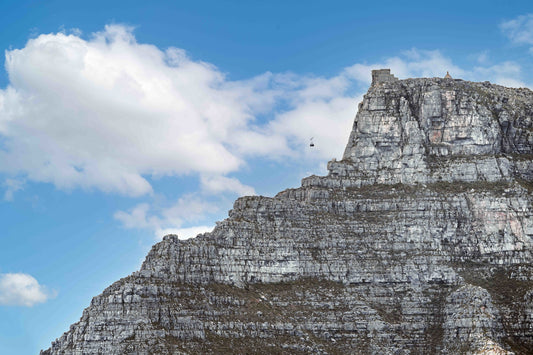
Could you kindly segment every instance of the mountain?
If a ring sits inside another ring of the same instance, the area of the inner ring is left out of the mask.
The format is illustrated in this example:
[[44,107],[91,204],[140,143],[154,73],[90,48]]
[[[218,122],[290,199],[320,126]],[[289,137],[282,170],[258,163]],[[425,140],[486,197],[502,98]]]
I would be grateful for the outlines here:
[[448,78],[425,78],[398,80],[387,70],[375,70],[371,85],[360,106],[342,160],[328,162],[328,175],[304,177],[300,188],[286,190],[273,197],[239,197],[226,220],[219,222],[213,231],[185,241],[169,234],[150,251],[140,270],[114,283],[92,301],[77,323],[40,354],[197,354],[201,353],[358,354],[533,354],[533,92],[528,89],[515,89]]

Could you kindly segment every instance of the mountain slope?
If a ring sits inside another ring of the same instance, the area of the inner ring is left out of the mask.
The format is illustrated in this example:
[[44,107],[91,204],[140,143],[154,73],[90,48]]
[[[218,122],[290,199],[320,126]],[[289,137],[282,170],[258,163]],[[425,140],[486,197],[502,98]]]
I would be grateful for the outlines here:
[[532,353],[533,341],[533,92],[527,89],[512,89],[490,84],[438,78],[397,80],[385,70],[372,72],[374,80],[359,109],[342,161],[330,161],[327,176],[304,178],[300,188],[286,190],[273,197],[244,197],[237,200],[227,219],[218,223],[214,231],[183,242],[171,234],[152,248],[139,271],[117,282],[95,297],[78,322],[41,354],[299,353],[409,354],[428,353]]

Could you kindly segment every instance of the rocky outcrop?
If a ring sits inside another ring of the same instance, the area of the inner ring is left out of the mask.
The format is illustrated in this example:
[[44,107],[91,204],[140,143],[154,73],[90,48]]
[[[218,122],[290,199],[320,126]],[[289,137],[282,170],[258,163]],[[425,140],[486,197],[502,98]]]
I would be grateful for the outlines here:
[[78,321],[43,354],[327,353],[376,354],[532,354],[533,348],[533,92],[527,89],[512,89],[490,84],[448,79],[397,79],[385,71],[374,72],[372,85],[360,106],[342,161],[330,161],[328,176],[304,178],[300,188],[283,191],[274,197],[245,197],[237,200],[227,219],[218,223],[213,232],[183,241],[170,234],[152,248],[139,271],[115,283],[94,299]]

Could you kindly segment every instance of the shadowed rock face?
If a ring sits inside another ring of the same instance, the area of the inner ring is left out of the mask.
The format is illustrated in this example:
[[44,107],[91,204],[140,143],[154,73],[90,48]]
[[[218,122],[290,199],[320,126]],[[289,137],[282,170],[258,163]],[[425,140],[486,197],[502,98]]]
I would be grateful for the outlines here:
[[237,200],[227,219],[219,223],[214,231],[183,242],[171,234],[153,247],[139,271],[113,284],[92,301],[79,320],[43,354],[313,353],[394,354],[471,353],[485,354],[532,353],[533,341],[533,91],[448,79],[420,79],[396,80],[380,70],[361,104],[342,161],[330,161],[328,176],[304,178],[300,188],[286,190],[273,197],[245,197]]

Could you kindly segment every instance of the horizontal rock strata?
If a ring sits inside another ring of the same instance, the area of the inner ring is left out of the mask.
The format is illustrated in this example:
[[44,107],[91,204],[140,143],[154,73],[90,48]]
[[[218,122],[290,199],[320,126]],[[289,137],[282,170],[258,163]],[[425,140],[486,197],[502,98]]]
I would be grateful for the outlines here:
[[286,190],[273,197],[244,197],[237,200],[227,219],[218,223],[213,232],[183,241],[170,234],[152,248],[140,270],[119,281],[94,298],[78,322],[41,354],[196,354],[200,353],[447,354],[531,354],[533,347],[533,94],[529,89],[511,89],[495,85],[437,78],[399,80],[380,70],[361,104],[342,160],[328,163],[329,175],[304,178],[300,188]]

